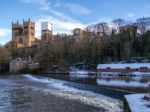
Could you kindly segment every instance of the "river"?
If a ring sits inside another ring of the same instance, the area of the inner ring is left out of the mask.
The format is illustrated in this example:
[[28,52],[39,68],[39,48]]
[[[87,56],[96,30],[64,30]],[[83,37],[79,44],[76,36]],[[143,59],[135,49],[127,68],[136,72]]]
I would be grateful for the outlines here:
[[122,91],[101,87],[94,85],[89,85],[66,81],[56,79],[45,77],[30,75],[8,75],[6,76],[0,76],[0,112],[80,112],[123,112],[123,96],[126,94],[131,94],[128,92]]
[[103,112],[107,111],[116,112],[121,112],[123,107],[122,102],[123,101],[118,100],[102,95],[89,91],[87,91],[75,88],[68,85],[70,82],[52,79],[49,80],[49,78],[33,76],[31,75],[11,75],[9,76],[0,76],[0,112],[80,112]]

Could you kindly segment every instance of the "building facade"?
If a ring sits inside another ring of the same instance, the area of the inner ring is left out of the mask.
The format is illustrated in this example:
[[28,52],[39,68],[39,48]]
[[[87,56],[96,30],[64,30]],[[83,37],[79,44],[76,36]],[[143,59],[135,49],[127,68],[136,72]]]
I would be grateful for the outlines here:
[[20,69],[24,68],[35,69],[39,68],[39,63],[35,61],[33,61],[32,62],[31,57],[27,58],[21,58],[19,57],[15,59],[10,61],[9,68],[9,72],[11,73],[15,73],[19,72]]
[[9,67],[9,71],[10,73],[14,73],[18,72],[21,68],[23,68],[27,67],[28,59],[26,58],[17,58],[15,59],[10,61]]
[[86,33],[87,32],[80,28],[75,28],[73,31],[73,37],[74,37],[79,40],[83,40],[85,36]]
[[22,24],[17,21],[17,23],[13,23],[12,21],[12,39],[13,47],[18,48],[25,47],[29,47],[33,45],[35,41],[35,23],[30,21],[30,18],[28,21],[24,21],[23,19],[23,24]]
[[131,73],[135,72],[142,73],[150,73],[150,63],[125,63],[123,64],[98,64],[97,68],[97,72],[100,73],[105,73],[110,74],[119,73],[117,74],[122,73]]
[[53,33],[52,28],[52,24],[48,22],[42,22],[41,25],[41,39],[43,42],[47,41],[52,40],[52,31]]

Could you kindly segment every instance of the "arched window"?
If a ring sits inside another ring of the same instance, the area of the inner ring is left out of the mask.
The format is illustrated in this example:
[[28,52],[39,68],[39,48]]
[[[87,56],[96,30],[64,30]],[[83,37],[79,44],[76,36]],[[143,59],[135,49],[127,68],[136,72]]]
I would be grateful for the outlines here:
[[23,44],[21,43],[23,43],[23,39],[21,38],[19,38],[19,43]]

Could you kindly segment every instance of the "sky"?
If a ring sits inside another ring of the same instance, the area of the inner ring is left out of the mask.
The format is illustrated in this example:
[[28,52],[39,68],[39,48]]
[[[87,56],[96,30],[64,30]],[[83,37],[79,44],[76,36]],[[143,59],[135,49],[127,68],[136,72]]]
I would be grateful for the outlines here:
[[21,24],[23,20],[28,20],[30,17],[30,19],[35,22],[36,26],[36,34],[35,32],[36,37],[40,38],[41,30],[41,22],[46,21],[47,21],[53,24],[53,31],[55,34],[58,33],[71,33],[71,30],[78,27],[83,28],[89,25],[101,22],[110,22],[114,19],[119,18],[125,19],[127,21],[136,21],[137,18],[146,17],[150,17],[150,0],[0,0],[0,15],[1,13],[0,20],[0,44],[4,45],[5,44],[10,41],[11,41],[11,29],[12,21],[15,22],[18,20]]

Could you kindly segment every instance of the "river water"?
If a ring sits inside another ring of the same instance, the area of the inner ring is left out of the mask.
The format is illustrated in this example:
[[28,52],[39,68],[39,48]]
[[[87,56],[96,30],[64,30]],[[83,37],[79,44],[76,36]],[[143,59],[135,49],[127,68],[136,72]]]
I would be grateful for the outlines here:
[[117,96],[127,94],[126,92],[111,90],[103,88],[104,89],[96,87],[98,86],[93,86],[82,84],[65,81],[59,80],[54,79],[45,77],[29,75],[12,75],[8,76],[0,76],[0,112],[80,112],[123,112],[123,102],[121,98],[122,97],[111,97],[116,95]]

